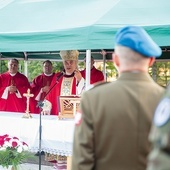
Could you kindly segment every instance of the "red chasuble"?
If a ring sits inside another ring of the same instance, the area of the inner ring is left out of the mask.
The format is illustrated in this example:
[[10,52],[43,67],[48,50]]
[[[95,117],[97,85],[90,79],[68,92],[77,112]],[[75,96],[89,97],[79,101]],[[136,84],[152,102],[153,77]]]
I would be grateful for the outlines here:
[[[28,88],[30,88],[30,85],[26,76],[18,72],[17,72],[15,76],[12,76],[8,73],[10,72],[7,72],[0,75],[0,111],[4,111],[19,112],[25,112],[26,110],[26,97],[23,96],[23,93],[27,93]],[[11,86],[9,85],[13,85],[17,87],[17,92],[15,93],[10,93],[7,89],[6,92],[5,99],[4,96],[6,87]],[[16,97],[19,95],[21,97]]]
[[71,95],[76,95],[76,77],[75,79],[74,75],[69,75],[71,76],[66,75],[62,76],[59,80],[60,81],[57,81],[57,77],[62,73],[58,72],[60,73],[56,73],[52,80],[50,88],[52,88],[52,89],[48,95],[47,95],[46,99],[51,102],[52,106],[51,115],[58,115],[59,103],[58,99],[60,95],[66,96]]
[[[92,84],[102,81],[104,81],[104,75],[103,74],[100,70],[96,69],[93,65],[93,68],[91,70],[90,75],[91,73],[90,78],[90,84]],[[86,69],[85,69],[81,71],[80,71],[82,75],[83,78],[86,79]]]
[[[37,107],[38,101],[42,100],[40,101],[44,100],[44,98],[46,94],[47,93],[43,92],[41,94],[41,88],[43,88],[45,86],[50,86],[54,75],[56,74],[54,73],[50,76],[46,76],[44,73],[40,75],[35,78],[34,79],[32,83],[31,84],[31,93],[35,94],[34,95],[33,99],[32,97],[31,100],[31,112],[34,113],[40,113],[40,109],[41,108]],[[38,100],[36,99],[37,95],[39,95],[40,93],[40,98]]]

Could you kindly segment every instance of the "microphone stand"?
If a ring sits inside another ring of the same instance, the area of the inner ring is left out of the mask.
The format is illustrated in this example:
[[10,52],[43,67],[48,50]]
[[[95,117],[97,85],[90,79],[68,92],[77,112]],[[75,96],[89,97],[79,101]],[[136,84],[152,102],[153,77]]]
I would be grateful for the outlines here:
[[39,120],[39,170],[41,170],[41,150],[42,152],[41,148],[42,134],[42,115],[41,117],[42,108],[44,104],[43,102],[48,94],[52,91],[54,87],[58,84],[61,77],[63,77],[64,73],[65,72],[61,72],[59,75],[60,76],[57,76],[56,82],[45,95],[43,100],[39,101],[38,102],[37,107],[41,108],[40,109]]

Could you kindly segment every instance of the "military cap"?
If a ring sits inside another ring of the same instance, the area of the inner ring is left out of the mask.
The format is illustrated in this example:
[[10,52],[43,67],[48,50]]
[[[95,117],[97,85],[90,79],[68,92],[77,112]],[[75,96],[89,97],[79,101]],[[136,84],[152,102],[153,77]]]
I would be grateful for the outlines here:
[[143,28],[138,26],[126,26],[118,30],[118,31],[115,36],[115,45],[119,45],[127,47],[137,52],[146,57],[151,58],[149,57],[154,57],[156,58],[161,56],[162,52],[161,48],[157,45]]
[[60,51],[60,55],[63,61],[64,60],[78,60],[79,52],[76,50],[62,50],[64,51]]

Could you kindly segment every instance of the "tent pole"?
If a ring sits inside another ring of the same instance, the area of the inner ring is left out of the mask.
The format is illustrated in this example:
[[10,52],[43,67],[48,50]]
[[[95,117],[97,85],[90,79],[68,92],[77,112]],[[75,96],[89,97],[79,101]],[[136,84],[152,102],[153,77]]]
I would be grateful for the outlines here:
[[107,54],[103,53],[103,68],[104,80],[107,81],[106,70],[106,55]]
[[103,70],[104,80],[107,81],[106,70],[106,56],[107,52],[104,50],[102,50],[101,53],[103,57]]
[[28,79],[28,61],[24,60],[24,74]]
[[89,84],[90,86],[90,79],[91,65],[91,50],[86,50],[86,83],[85,88],[87,91]]
[[28,79],[28,60],[27,55],[24,51],[24,57],[25,55],[24,62],[24,74]]

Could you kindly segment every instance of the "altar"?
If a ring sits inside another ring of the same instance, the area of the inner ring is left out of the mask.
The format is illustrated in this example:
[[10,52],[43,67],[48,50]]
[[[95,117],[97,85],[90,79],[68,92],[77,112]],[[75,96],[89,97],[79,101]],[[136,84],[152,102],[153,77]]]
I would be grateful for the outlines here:
[[[69,157],[72,155],[72,145],[73,141],[74,125],[74,120],[72,119],[66,119],[58,120],[57,116],[49,115],[50,116],[45,115],[41,115],[42,124],[41,143],[41,150],[52,154],[56,154]],[[22,118],[22,117],[24,113],[5,112],[3,111],[1,112],[0,113],[0,135],[9,134],[9,135],[18,137],[23,139],[29,146],[30,153],[31,152],[35,152],[39,151],[39,119],[39,114],[31,114],[33,118]]]

